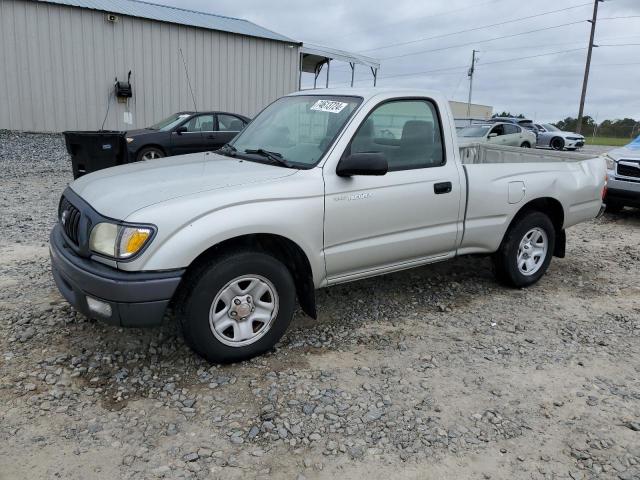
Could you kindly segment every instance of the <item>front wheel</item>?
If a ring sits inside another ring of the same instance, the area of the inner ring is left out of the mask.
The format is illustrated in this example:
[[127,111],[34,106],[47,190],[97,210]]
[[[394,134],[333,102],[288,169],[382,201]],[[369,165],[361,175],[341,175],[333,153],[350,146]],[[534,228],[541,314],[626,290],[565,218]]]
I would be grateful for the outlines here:
[[531,144],[528,142],[524,142],[519,146],[522,148],[531,148]]
[[565,143],[564,139],[559,137],[556,137],[551,140],[550,145],[554,150],[562,151],[564,149]]
[[146,147],[141,149],[137,156],[137,161],[142,161],[153,160],[165,157],[164,153],[161,149],[154,147]]
[[295,284],[287,267],[268,254],[250,251],[240,251],[217,258],[202,266],[187,279],[177,305],[177,314],[186,343],[198,354],[213,363],[226,363],[246,360],[271,349],[284,334],[293,316],[295,304]]
[[494,258],[494,265],[497,278],[504,283],[516,287],[526,287],[535,283],[541,278],[548,269],[555,246],[555,229],[548,216],[540,212],[531,212],[516,221],[510,228],[504,238],[501,246]]

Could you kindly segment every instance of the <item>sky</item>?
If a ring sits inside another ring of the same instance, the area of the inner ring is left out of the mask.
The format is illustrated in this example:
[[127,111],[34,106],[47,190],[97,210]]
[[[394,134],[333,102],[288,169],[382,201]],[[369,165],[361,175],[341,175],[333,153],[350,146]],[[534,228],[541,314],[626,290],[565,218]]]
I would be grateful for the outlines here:
[[[450,100],[467,101],[469,82],[467,76],[473,49],[478,50],[473,86],[472,102],[493,106],[495,112],[521,113],[540,122],[557,121],[569,116],[577,117],[590,30],[593,0],[324,0],[168,0],[150,0],[167,5],[246,19],[294,39],[363,54],[381,60],[378,86],[422,88],[442,91]],[[585,113],[598,120],[632,117],[640,121],[640,0],[608,0],[600,3],[595,39],[598,48],[594,48],[585,109]],[[332,61],[329,87],[349,86],[350,70],[347,64]],[[372,85],[372,75],[365,66],[357,66],[356,71],[356,86]],[[313,74],[304,74],[303,88],[313,86]],[[318,85],[325,86],[324,72],[320,75]]]

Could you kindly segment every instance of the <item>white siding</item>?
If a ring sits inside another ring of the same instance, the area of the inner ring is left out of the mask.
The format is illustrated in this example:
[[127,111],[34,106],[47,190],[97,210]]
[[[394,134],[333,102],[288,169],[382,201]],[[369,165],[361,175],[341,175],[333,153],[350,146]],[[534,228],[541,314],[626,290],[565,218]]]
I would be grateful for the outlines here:
[[[117,23],[106,22],[104,12],[22,0],[0,0],[0,129],[35,131],[92,130],[100,128],[109,102],[109,111],[105,125],[106,129],[131,129],[122,119],[127,107],[132,113],[135,127],[147,126],[176,111],[194,109],[180,52],[182,48],[198,110],[224,110],[253,116],[271,101],[297,89],[299,56],[298,45],[120,15]],[[129,69],[132,73],[133,98],[126,104],[117,103],[113,95],[114,79],[125,80]]]

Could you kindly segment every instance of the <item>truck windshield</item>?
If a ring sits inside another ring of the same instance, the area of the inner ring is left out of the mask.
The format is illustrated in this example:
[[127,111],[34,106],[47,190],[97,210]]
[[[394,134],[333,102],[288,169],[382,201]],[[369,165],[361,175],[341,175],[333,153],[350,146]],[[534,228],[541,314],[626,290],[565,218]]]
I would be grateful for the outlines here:
[[[256,161],[269,161],[269,156],[264,153],[271,155],[272,160],[274,155],[288,162],[290,166],[298,168],[311,168],[320,160],[352,114],[362,101],[361,97],[313,95],[297,95],[279,99],[270,105],[257,116],[230,144],[234,149],[232,154]],[[278,163],[284,165],[283,161]]]
[[468,127],[463,129],[458,132],[458,137],[483,137],[488,131],[492,126],[490,125],[480,125],[478,126]]

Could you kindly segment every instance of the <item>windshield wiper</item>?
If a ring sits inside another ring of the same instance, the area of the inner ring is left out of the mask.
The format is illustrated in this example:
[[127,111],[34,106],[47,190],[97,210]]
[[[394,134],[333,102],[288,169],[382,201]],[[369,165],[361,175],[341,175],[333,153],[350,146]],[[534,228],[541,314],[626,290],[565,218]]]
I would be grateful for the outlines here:
[[296,168],[292,164],[283,157],[280,153],[276,152],[269,151],[261,148],[257,149],[246,149],[244,152],[248,154],[254,154],[262,156],[269,159],[273,162],[284,166],[288,168]]
[[218,151],[220,153],[227,156],[234,157],[237,151],[237,149],[232,145],[228,143],[227,143],[221,147]]

